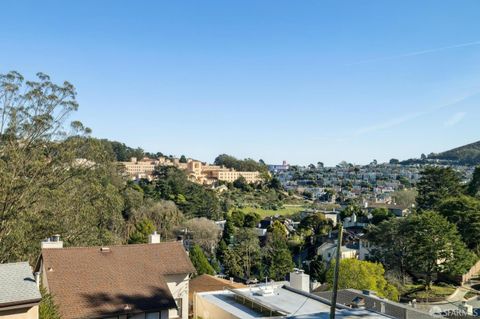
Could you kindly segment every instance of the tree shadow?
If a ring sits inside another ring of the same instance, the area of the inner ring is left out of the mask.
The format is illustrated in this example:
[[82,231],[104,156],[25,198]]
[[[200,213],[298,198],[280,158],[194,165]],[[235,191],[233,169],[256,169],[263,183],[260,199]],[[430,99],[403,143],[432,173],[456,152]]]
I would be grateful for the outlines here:
[[112,294],[106,293],[82,294],[82,298],[86,301],[91,309],[91,313],[95,315],[118,314],[158,311],[164,309],[172,309],[177,307],[174,299],[168,289],[150,286],[146,289],[145,293],[139,294],[130,294],[122,293]]

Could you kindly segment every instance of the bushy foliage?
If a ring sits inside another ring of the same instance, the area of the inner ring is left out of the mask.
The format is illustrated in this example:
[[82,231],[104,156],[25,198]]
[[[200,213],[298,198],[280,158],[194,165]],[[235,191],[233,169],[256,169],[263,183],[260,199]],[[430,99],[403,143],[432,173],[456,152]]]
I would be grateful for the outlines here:
[[403,219],[396,219],[382,222],[378,226],[369,228],[368,236],[374,247],[371,257],[382,262],[390,269],[398,269],[403,276],[408,272],[417,274],[424,278],[427,288],[432,284],[434,274],[441,273],[457,275],[462,274],[468,270],[477,259],[466,247],[458,233],[456,226],[436,212],[427,211],[421,214],[415,214]]
[[190,249],[190,253],[189,257],[197,272],[197,275],[207,274],[211,275],[215,274],[215,272],[212,266],[208,261],[208,260],[203,251],[199,245],[192,245],[194,246]]
[[39,317],[39,319],[61,319],[59,312],[58,307],[55,303],[51,294],[47,292],[45,288],[41,287],[40,290],[42,297],[41,301],[40,301],[38,313]]
[[0,262],[16,261],[28,259],[34,261],[39,251],[39,241],[47,236],[58,233],[62,236],[66,245],[98,245],[121,242],[124,235],[124,222],[121,214],[124,204],[121,192],[122,183],[111,160],[111,155],[99,141],[89,137],[90,130],[77,121],[67,123],[66,120],[78,107],[75,88],[68,82],[58,85],[50,81],[49,77],[43,74],[38,74],[38,81],[26,81],[19,73],[11,72],[0,76],[0,111],[3,115],[0,120]]
[[248,159],[240,160],[232,156],[225,154],[221,154],[215,158],[214,163],[216,165],[222,165],[228,168],[232,168],[238,171],[255,171],[264,172],[268,171],[268,167],[264,163],[258,162],[252,159]]
[[157,168],[155,175],[158,178],[152,182],[144,181],[139,185],[143,188],[146,195],[154,199],[162,199],[174,201],[187,218],[198,217],[206,217],[210,219],[218,219],[222,216],[219,200],[215,192],[193,182],[189,181],[185,172],[174,167],[162,166]]
[[128,242],[130,244],[134,244],[147,243],[148,241],[148,236],[154,232],[155,231],[155,227],[152,221],[148,219],[144,219],[135,224],[135,229],[130,235]]
[[[387,298],[396,302],[399,298],[398,290],[392,285],[388,283],[384,276],[385,271],[383,267],[380,263],[376,263],[354,259],[340,259],[340,265],[338,285],[339,289],[343,289],[350,288],[362,290],[371,290],[376,292],[379,296]],[[330,267],[326,275],[326,280],[330,287],[333,283],[334,267]]]
[[460,180],[456,172],[452,168],[448,167],[446,168],[430,166],[426,168],[422,171],[420,180],[417,185],[418,195],[416,199],[417,203],[417,208],[420,210],[428,210],[435,209],[440,202],[449,197],[461,195],[461,189]]

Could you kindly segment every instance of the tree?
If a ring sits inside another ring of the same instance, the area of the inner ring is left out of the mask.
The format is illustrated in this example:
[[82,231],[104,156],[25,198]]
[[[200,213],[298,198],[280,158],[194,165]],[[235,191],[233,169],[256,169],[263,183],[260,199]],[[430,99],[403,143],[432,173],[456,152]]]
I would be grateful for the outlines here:
[[232,168],[238,171],[249,171],[268,172],[268,166],[261,162],[257,162],[252,159],[248,159],[240,160],[232,156],[225,154],[221,154],[215,158],[214,163],[216,165],[224,166],[228,168]]
[[320,255],[319,255],[314,258],[314,259],[310,261],[308,271],[309,274],[312,279],[317,281],[323,284],[326,280],[327,265],[326,264],[322,259]]
[[245,220],[245,215],[242,211],[238,210],[234,210],[231,214],[231,220],[236,227],[243,227]]
[[299,228],[304,231],[311,232],[315,239],[322,236],[326,235],[333,227],[332,222],[326,218],[324,214],[318,213],[314,213],[316,214],[311,214],[307,216],[300,221]]
[[76,120],[68,124],[67,120],[78,107],[74,85],[66,82],[60,85],[53,83],[47,75],[39,73],[37,81],[27,81],[17,72],[0,75],[0,252],[0,262],[16,261],[29,259],[33,262],[38,254],[40,240],[55,233],[61,234],[66,245],[99,245],[120,242],[123,236],[123,221],[121,213],[124,203],[117,184],[118,178],[115,168],[112,164],[112,154],[108,152],[104,144],[87,136],[92,131]]
[[230,276],[243,279],[245,278],[245,274],[243,266],[242,257],[232,248],[228,248],[224,251],[223,258],[223,264],[225,272],[228,276]]
[[144,199],[144,193],[142,189],[137,184],[129,183],[125,188],[122,193],[124,200],[124,207],[122,211],[123,217],[128,221],[133,215],[135,210],[138,210],[142,206]]
[[[376,292],[379,296],[387,298],[394,301],[397,301],[399,296],[397,289],[388,283],[384,277],[384,269],[382,265],[378,263],[376,263],[354,259],[341,259],[340,264],[338,287],[340,289],[345,289],[372,290]],[[333,285],[334,267],[330,267],[326,275],[326,282],[331,286]]]
[[232,220],[231,217],[227,216],[223,231],[222,236],[222,240],[224,240],[226,244],[232,244],[234,240],[235,230],[235,228]]
[[190,234],[192,242],[201,247],[209,255],[213,253],[216,246],[219,241],[220,237],[220,228],[212,221],[206,218],[194,218],[186,221],[183,225],[188,230],[188,234]]
[[225,255],[228,249],[228,247],[225,241],[226,240],[221,239],[217,247],[216,252],[216,259],[221,262],[225,262]]
[[403,284],[407,283],[406,282],[408,268],[407,264],[408,252],[411,247],[409,240],[410,235],[407,231],[407,224],[405,219],[394,219],[390,220],[386,220],[375,226],[371,224],[367,229],[366,239],[374,246],[370,250],[370,254],[369,258],[373,260],[382,262],[388,270],[396,270],[400,273]]
[[243,227],[254,228],[258,225],[261,219],[261,216],[257,213],[253,212],[251,213],[245,214],[244,222]]
[[190,252],[189,256],[191,261],[197,272],[197,275],[201,275],[206,274],[212,275],[216,273],[215,272],[204,253],[200,246],[195,244],[190,250]]
[[180,163],[187,163],[187,157],[186,159],[185,155],[181,155],[180,159],[179,160]]
[[397,205],[407,207],[412,207],[416,202],[417,191],[414,189],[404,189],[402,190],[398,190],[394,192],[393,191],[392,197]]
[[474,171],[472,178],[467,187],[466,193],[471,196],[479,196],[480,188],[480,166],[477,166]]
[[234,187],[242,190],[247,191],[251,190],[251,188],[248,184],[246,178],[242,176],[239,176],[233,183],[233,185]]
[[155,231],[155,227],[152,221],[148,219],[144,219],[135,224],[135,229],[130,236],[128,241],[130,245],[131,244],[147,243],[148,241],[148,236],[154,232]]
[[237,255],[241,265],[243,276],[246,279],[251,278],[252,274],[252,268],[256,267],[260,259],[260,249],[258,237],[256,233],[253,229],[247,228],[242,228],[238,231],[234,246],[234,251]]
[[41,285],[40,290],[42,297],[38,309],[39,319],[61,319],[58,308],[53,299],[53,296],[49,293],[46,290],[43,286],[42,287]]
[[286,275],[293,269],[294,265],[293,259],[288,247],[286,233],[283,225],[279,221],[275,221],[267,234],[267,241],[263,251],[263,264],[270,278],[277,281],[284,280]]
[[406,220],[407,224],[406,232],[409,236],[407,255],[407,261],[409,268],[424,275],[426,285],[426,289],[429,289],[433,280],[433,275],[439,273],[462,274],[472,266],[475,258],[472,253],[467,250],[455,226],[436,212],[427,211],[418,215],[413,215]]
[[220,203],[215,192],[193,182],[189,181],[185,172],[177,168],[168,166],[159,166],[153,174],[158,178],[152,183],[154,187],[154,192],[150,195],[155,199],[173,200],[183,212],[186,217],[205,217],[211,219],[217,219],[221,217]]
[[381,222],[395,217],[395,215],[385,208],[375,208],[370,212],[371,216],[372,214],[371,223],[375,224],[379,224]]
[[145,205],[135,210],[133,218],[134,222],[140,221],[146,219],[152,221],[155,229],[160,235],[163,240],[174,238],[174,229],[184,221],[184,217],[182,213],[178,208],[173,201],[160,200],[154,201],[148,200]]
[[401,162],[397,159],[393,158],[391,159],[390,159],[389,163],[393,165],[399,164]]
[[273,189],[280,190],[283,188],[281,183],[279,179],[276,177],[272,177],[270,181],[268,186]]
[[451,223],[455,224],[463,240],[470,249],[480,252],[480,200],[467,196],[463,195],[461,196],[448,198],[440,203],[438,207],[438,212]]
[[429,166],[421,173],[421,178],[417,185],[418,195],[416,199],[417,203],[417,208],[420,210],[428,210],[435,209],[440,202],[446,198],[459,195],[461,192],[460,180],[456,172],[451,167],[445,168]]

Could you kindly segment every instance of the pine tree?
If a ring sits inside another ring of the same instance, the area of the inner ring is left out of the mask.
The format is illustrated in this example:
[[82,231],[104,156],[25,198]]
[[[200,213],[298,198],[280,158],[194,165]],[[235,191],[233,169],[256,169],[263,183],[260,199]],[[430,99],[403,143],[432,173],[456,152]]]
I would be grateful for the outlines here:
[[190,250],[190,259],[196,270],[198,275],[206,274],[213,275],[215,272],[212,266],[209,262],[206,256],[203,251],[199,245],[194,245]]

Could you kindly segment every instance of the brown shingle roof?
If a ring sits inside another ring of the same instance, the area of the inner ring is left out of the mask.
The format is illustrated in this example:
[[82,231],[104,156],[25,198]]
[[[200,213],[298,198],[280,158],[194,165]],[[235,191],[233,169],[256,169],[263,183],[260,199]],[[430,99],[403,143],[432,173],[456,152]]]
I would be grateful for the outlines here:
[[[195,270],[180,242],[164,242],[166,243],[116,246],[110,246],[108,251],[102,251],[100,247],[75,247],[59,249],[42,249],[43,268],[46,274],[48,287],[59,307],[60,313],[63,319],[101,317],[113,314],[131,312],[141,312],[175,308],[175,303],[164,279],[164,275],[185,274],[194,273]],[[126,305],[131,309],[125,310]]]
[[203,292],[223,290],[225,288],[229,288],[233,289],[238,288],[245,288],[246,286],[241,283],[231,282],[231,281],[216,277],[207,274],[203,274],[190,280],[189,287],[189,299],[192,300],[194,292]]

